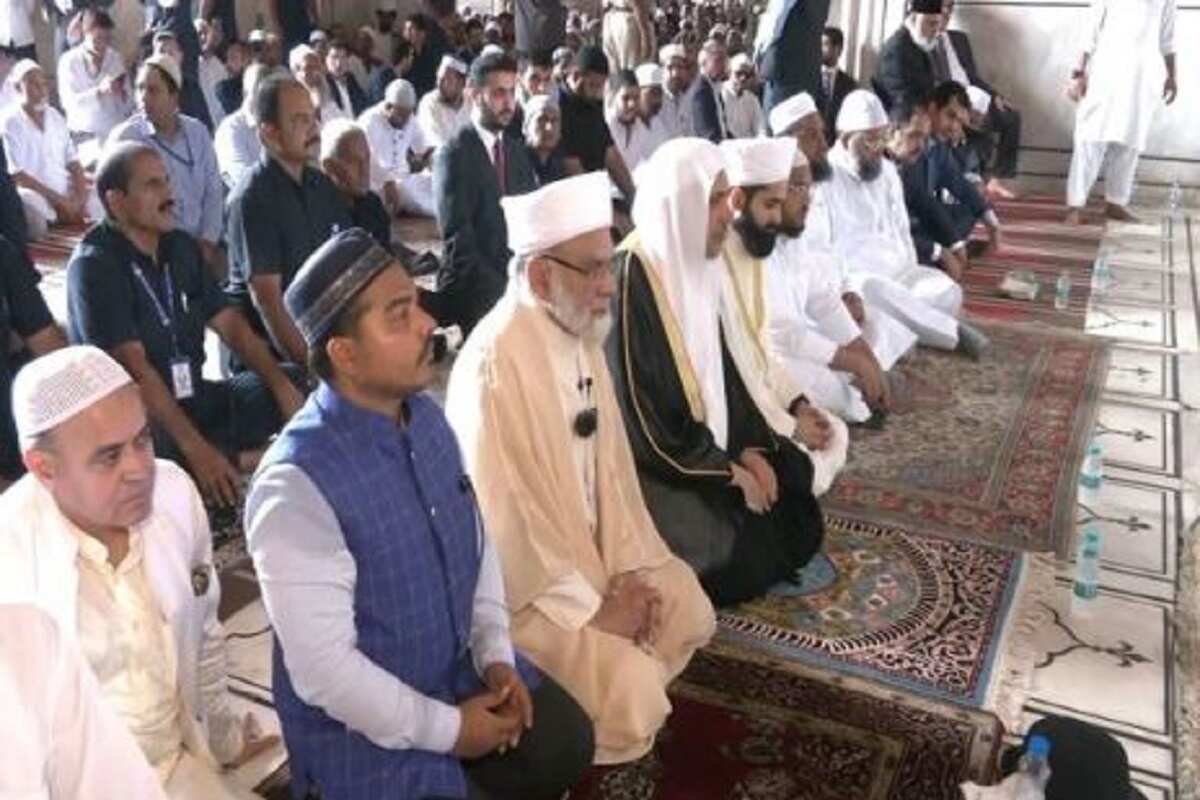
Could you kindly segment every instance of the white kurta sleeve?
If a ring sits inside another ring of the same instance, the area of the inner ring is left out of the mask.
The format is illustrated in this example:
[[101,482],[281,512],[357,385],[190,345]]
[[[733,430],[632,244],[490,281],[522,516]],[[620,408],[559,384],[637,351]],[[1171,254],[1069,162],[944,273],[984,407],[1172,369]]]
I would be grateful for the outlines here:
[[505,597],[503,579],[498,556],[490,537],[483,535],[480,571],[475,593],[470,638],[470,648],[477,673],[482,676],[487,667],[495,663],[515,664],[515,656],[510,636],[509,625],[510,616]]
[[569,631],[577,631],[586,626],[599,610],[602,604],[602,598],[580,573],[574,572],[557,581],[532,603],[535,607],[555,624]]
[[373,662],[358,649],[354,615],[354,594],[357,574],[354,559],[347,548],[334,512],[304,471],[292,465],[274,465],[257,476],[246,503],[247,541],[261,585],[264,604],[283,652],[286,670],[299,697],[378,745],[390,749],[420,749],[443,753],[452,750],[462,726],[458,708],[421,694]]
[[1165,56],[1175,54],[1175,34],[1177,10],[1177,0],[1164,0],[1164,4],[1160,32],[1160,52]]
[[1107,0],[1093,0],[1089,13],[1090,17],[1086,26],[1083,31],[1082,51],[1089,54],[1094,53],[1099,41],[1100,36],[1107,14]]

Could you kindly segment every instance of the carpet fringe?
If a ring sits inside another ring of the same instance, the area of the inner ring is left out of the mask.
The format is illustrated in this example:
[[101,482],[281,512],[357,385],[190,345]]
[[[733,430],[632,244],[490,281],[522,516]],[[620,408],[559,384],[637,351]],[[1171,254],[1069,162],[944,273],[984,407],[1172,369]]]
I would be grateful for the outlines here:
[[1011,613],[1011,621],[998,645],[999,651],[992,670],[985,708],[997,716],[1008,733],[1015,733],[1020,730],[1022,709],[1032,686],[1034,668],[1038,655],[1034,642],[1037,632],[1051,622],[1049,610],[1054,588],[1055,562],[1051,553],[1027,553],[1022,558],[1022,575],[1014,590],[1013,601],[1016,606]]

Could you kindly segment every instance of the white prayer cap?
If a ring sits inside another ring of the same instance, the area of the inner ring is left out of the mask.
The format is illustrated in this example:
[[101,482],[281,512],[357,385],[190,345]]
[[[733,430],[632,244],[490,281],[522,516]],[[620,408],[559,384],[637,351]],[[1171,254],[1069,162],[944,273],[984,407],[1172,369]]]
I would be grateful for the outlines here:
[[730,58],[729,69],[731,74],[737,72],[744,67],[754,65],[749,55],[745,53],[739,53]]
[[12,408],[16,429],[23,448],[36,436],[52,429],[124,386],[132,384],[132,379],[116,360],[100,349],[89,345],[78,345],[53,351],[32,361],[17,373],[13,386]]
[[653,63],[644,63],[635,68],[635,74],[640,87],[657,86],[661,87],[664,80],[664,73],[662,67]]
[[811,114],[818,113],[817,105],[811,96],[806,92],[799,92],[773,107],[768,118],[769,127],[773,133],[777,135],[782,134],[801,120]]
[[153,66],[158,68],[173,82],[175,90],[178,91],[182,86],[182,73],[180,65],[174,58],[168,55],[160,53],[149,56],[143,62],[143,66]]
[[247,41],[251,44],[264,44],[267,40],[267,32],[262,29],[254,29],[248,34]]
[[676,58],[687,60],[687,51],[683,44],[676,43],[670,43],[659,49],[659,61],[661,65],[667,65],[671,59]]
[[386,103],[403,108],[416,108],[416,92],[411,83],[404,79],[399,78],[389,83],[385,91],[384,99]]
[[836,125],[838,134],[871,130],[886,127],[889,123],[888,117],[879,98],[874,92],[860,89],[852,92],[846,97],[837,118]]
[[35,60],[26,58],[17,62],[11,69],[7,79],[11,85],[15,86],[29,74],[35,70],[41,70],[42,68]]
[[992,98],[990,94],[977,86],[972,85],[967,87],[967,91],[971,107],[974,112],[981,115],[986,115],[990,106]]
[[290,70],[294,73],[298,73],[302,70],[305,59],[310,55],[319,57],[316,51],[308,44],[298,44],[290,51],[288,62]]
[[482,48],[480,52],[480,57],[486,56],[491,54],[502,55],[500,56],[506,55],[505,49],[501,46],[493,43],[489,43]]
[[531,193],[506,197],[501,200],[508,231],[508,245],[515,255],[522,256],[544,251],[585,233],[598,230],[608,230],[612,224],[611,189],[607,172],[597,171],[555,181]]
[[463,76],[466,76],[468,69],[467,65],[460,60],[449,54],[444,54],[437,72],[438,80],[442,77],[447,70],[452,70]]
[[728,139],[720,143],[720,149],[725,161],[727,174],[730,184],[734,186],[747,187],[760,186],[787,181],[793,165],[794,154],[798,148],[796,140],[791,137],[763,138]]

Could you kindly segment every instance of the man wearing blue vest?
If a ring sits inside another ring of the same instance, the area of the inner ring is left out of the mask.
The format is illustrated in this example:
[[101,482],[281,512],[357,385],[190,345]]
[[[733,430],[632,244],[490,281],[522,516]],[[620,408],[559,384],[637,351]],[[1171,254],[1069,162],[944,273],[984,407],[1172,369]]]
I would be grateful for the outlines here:
[[294,797],[313,792],[325,800],[426,800],[430,798],[511,798],[557,800],[593,761],[592,723],[568,693],[514,654],[498,556],[482,525],[456,440],[439,406],[422,392],[433,376],[433,322],[418,306],[416,286],[399,263],[360,228],[335,235],[310,256],[285,294],[285,303],[308,347],[311,371],[322,383],[264,457],[246,504],[248,540],[276,638],[273,691],[292,765]]

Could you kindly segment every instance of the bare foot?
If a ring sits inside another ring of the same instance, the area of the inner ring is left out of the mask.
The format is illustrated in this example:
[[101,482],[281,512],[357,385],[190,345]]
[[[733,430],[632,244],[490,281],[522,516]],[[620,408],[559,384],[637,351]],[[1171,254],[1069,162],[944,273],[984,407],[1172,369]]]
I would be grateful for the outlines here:
[[1108,219],[1117,221],[1137,223],[1139,219],[1122,206],[1111,203],[1107,203],[1105,209],[1105,215]]
[[1082,210],[1077,208],[1070,208],[1068,213],[1064,220],[1065,225],[1078,226],[1084,223]]
[[1014,200],[1019,199],[1020,195],[1015,191],[1007,187],[998,178],[993,178],[986,184],[985,191],[990,198],[994,200]]

